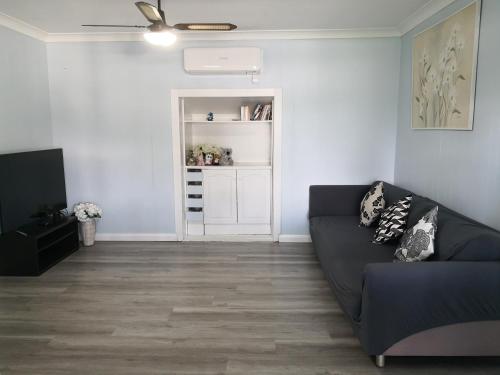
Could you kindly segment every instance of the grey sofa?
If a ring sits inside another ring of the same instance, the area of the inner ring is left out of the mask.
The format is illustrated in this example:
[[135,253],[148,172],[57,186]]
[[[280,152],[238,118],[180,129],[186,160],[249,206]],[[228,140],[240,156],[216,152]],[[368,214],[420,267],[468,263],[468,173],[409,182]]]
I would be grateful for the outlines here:
[[[397,241],[379,246],[371,242],[376,225],[372,228],[359,227],[359,207],[364,194],[369,190],[369,185],[310,186],[309,213],[310,231],[314,247],[329,284],[367,354],[376,356],[376,365],[384,366],[385,356],[500,356],[500,233],[453,211],[429,199],[414,194],[407,225],[411,227],[432,207],[439,205],[438,228],[435,241],[435,254],[427,261],[415,263],[393,262]],[[384,182],[384,194],[387,206],[411,192]]]

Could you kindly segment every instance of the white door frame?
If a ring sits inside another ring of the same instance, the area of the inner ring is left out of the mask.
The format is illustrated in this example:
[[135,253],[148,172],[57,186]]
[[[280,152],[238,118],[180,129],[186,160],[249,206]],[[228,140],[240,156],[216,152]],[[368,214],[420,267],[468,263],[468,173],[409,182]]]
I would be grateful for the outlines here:
[[282,155],[282,89],[173,89],[171,92],[171,120],[174,188],[175,224],[177,240],[182,242],[185,238],[184,227],[183,189],[184,177],[183,179],[184,165],[184,159],[182,161],[180,111],[180,102],[181,98],[226,97],[273,97],[272,151],[272,185],[273,189],[272,196],[272,241],[278,242],[281,231],[281,215]]

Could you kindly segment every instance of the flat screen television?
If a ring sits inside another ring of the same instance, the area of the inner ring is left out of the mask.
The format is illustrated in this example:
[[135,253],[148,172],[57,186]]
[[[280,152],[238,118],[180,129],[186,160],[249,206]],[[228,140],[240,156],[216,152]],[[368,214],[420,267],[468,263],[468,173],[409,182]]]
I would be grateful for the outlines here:
[[47,150],[5,154],[0,155],[0,234],[16,230],[26,225],[47,224],[47,218],[67,208],[63,154],[63,149],[51,149]]

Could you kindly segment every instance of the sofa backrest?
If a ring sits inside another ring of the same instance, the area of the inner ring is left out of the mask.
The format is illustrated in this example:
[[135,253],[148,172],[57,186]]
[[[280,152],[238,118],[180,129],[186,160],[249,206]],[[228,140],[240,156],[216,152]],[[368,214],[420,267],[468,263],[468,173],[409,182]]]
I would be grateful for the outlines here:
[[407,226],[409,229],[413,226],[430,210],[437,205],[439,206],[438,221],[438,228],[435,240],[435,248],[436,252],[432,260],[489,261],[500,261],[500,232],[454,211],[428,198],[417,195],[398,187],[384,182],[384,194],[387,206],[409,194],[413,196],[408,219]]
[[384,198],[386,203],[386,207],[390,206],[390,205],[399,200],[402,199],[408,195],[413,194],[413,193],[407,190],[388,183],[384,181]]

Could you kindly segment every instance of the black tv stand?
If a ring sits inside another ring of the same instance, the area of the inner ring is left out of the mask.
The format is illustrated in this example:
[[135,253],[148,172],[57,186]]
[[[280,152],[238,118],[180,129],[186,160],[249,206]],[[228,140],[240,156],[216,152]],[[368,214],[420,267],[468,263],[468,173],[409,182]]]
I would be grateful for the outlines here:
[[79,249],[78,224],[76,217],[65,217],[59,221],[45,226],[41,226],[37,223],[26,227],[21,228],[17,231],[6,233],[0,236],[0,275],[5,276],[38,276],[59,262],[72,253]]

